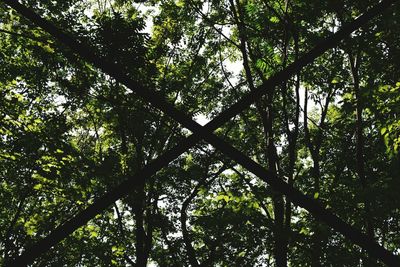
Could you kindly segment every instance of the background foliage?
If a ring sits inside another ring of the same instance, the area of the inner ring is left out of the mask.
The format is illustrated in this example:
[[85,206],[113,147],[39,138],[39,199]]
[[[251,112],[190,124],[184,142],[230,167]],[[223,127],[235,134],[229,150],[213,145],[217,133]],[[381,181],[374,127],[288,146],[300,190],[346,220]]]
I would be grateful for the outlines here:
[[[189,134],[187,130],[143,101],[130,90],[73,54],[50,36],[4,5],[0,3],[0,264],[15,257],[26,247],[49,234],[54,229]],[[267,95],[215,132],[290,184],[311,196],[391,251],[398,254],[400,246],[400,147],[399,5],[395,5],[383,15],[356,32],[289,80],[269,90]],[[34,266],[144,266],[149,263],[164,266],[382,266],[362,250],[270,188],[263,182],[204,143],[200,143],[153,177],[149,177],[127,197],[117,202],[37,260]],[[225,1],[170,0],[152,1],[27,1],[25,4],[66,31],[86,42],[103,58],[119,64],[138,85],[159,91],[180,109],[198,119],[208,120],[310,49],[323,37],[334,32],[372,6],[376,1],[229,0]]]

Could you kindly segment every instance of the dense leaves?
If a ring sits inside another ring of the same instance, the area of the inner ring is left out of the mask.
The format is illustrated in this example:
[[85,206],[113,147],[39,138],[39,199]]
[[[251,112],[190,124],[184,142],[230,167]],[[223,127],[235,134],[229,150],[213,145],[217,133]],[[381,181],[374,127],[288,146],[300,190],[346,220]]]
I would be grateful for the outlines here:
[[[0,3],[0,263],[4,264],[89,205],[188,135],[189,131],[135,95],[133,91],[97,69],[8,7]],[[243,112],[215,131],[219,135],[281,179],[308,195],[394,254],[399,254],[400,242],[400,101],[399,4],[394,4],[384,15],[374,19],[291,78],[274,88]],[[291,204],[290,199],[272,190],[267,184],[221,154],[208,144],[201,142],[152,177],[147,177],[125,197],[91,220],[34,262],[35,266],[236,266],[383,266],[380,262],[302,209]],[[171,103],[202,123],[211,119],[278,71],[296,60],[319,41],[373,6],[376,1],[198,1],[194,0],[126,1],[22,1],[30,8],[84,43],[106,62],[116,63],[138,86],[158,91]]]

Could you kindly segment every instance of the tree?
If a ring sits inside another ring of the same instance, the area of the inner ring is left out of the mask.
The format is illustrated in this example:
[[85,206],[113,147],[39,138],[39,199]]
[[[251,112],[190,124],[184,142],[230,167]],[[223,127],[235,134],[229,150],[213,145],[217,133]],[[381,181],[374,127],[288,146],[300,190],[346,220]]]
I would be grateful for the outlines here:
[[[151,1],[145,4],[128,1],[44,1],[39,4],[26,2],[28,9],[6,0],[18,13],[2,4],[1,22],[1,75],[1,201],[6,208],[1,210],[1,262],[10,264],[21,254],[36,265],[145,266],[151,262],[160,266],[289,266],[357,266],[361,259],[363,266],[397,263],[398,236],[399,200],[395,194],[399,188],[398,115],[398,32],[396,26],[399,4],[392,5],[383,16],[371,19],[390,5],[390,1],[383,2],[374,9],[372,1],[337,1],[331,3],[288,1]],[[191,117],[216,119],[203,129],[192,122]],[[340,28],[344,29],[320,44],[319,40]],[[367,14],[353,24],[354,18],[363,13]],[[242,102],[227,110],[240,97]],[[231,65],[241,65],[238,71]],[[346,36],[367,22],[362,28]],[[153,26],[144,30],[151,21]]]

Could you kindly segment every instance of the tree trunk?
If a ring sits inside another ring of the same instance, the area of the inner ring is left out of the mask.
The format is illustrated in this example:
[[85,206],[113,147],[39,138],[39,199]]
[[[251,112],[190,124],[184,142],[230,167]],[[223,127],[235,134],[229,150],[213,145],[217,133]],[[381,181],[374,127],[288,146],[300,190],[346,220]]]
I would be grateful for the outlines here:
[[147,259],[145,251],[146,234],[144,228],[144,200],[145,196],[144,187],[144,182],[135,190],[135,197],[133,205],[133,209],[135,221],[135,227],[136,241],[135,239],[136,247],[136,267],[145,267],[147,264]]
[[[283,195],[277,192],[273,196],[274,222],[273,237],[274,235],[274,247],[273,252],[275,259],[277,267],[287,267],[288,242],[288,236],[286,232],[285,225],[285,204]],[[268,161],[268,167],[271,172],[278,178],[278,159],[275,145],[273,139],[273,123],[272,100],[273,98],[272,93],[267,95],[267,107],[265,111],[261,111],[266,139],[266,157]]]
[[[325,122],[325,119],[327,112],[330,100],[330,95],[329,93],[321,113],[321,117],[319,125],[319,129],[316,138],[312,141],[308,127],[308,91],[306,87],[305,91],[304,108],[304,132],[306,145],[310,153],[311,157],[313,161],[312,173],[311,174],[314,180],[313,191],[315,199],[320,193],[320,178],[321,174],[320,165],[320,149],[322,144],[323,132],[322,133]],[[324,241],[326,238],[325,234],[323,230],[324,225],[318,221],[314,219],[312,227],[314,233],[312,237],[311,251],[311,267],[318,267],[322,266],[321,261],[323,254],[323,249]]]
[[[288,234],[286,233],[285,220],[285,204],[283,195],[276,192],[273,196],[274,220],[274,247],[273,252],[277,267],[287,267],[288,242]],[[265,109],[259,100],[257,101],[256,106],[262,120],[266,141],[266,146],[265,157],[267,160],[269,166],[269,170],[278,178],[278,167],[277,169],[278,160],[276,150],[273,139],[273,113],[272,109],[273,91],[272,88],[266,97],[267,99],[267,104]],[[247,50],[247,38],[244,30],[245,26],[242,20],[244,18],[240,3],[230,0],[231,10],[232,13],[239,30],[240,48],[243,58],[243,66],[246,74],[247,82],[251,91],[255,90],[254,80],[251,72]],[[260,78],[263,79],[262,75]]]
[[[369,238],[374,239],[374,235],[373,218],[371,212],[371,205],[367,195],[366,194],[369,189],[365,173],[364,152],[363,120],[362,116],[363,110],[363,102],[362,95],[360,89],[359,67],[360,65],[360,54],[359,52],[353,57],[350,53],[349,55],[351,71],[354,87],[356,102],[356,167],[356,171],[361,183],[362,189],[364,196],[364,216],[366,233]],[[370,257],[371,256],[366,256],[363,260],[363,265],[367,267],[371,267],[376,266],[376,260]]]

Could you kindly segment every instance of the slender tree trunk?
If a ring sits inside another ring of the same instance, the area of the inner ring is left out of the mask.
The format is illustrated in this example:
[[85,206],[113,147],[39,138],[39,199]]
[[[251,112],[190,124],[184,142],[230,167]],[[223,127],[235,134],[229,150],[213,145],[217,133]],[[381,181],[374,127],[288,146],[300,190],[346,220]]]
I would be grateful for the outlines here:
[[[277,267],[287,267],[288,242],[288,236],[285,225],[285,203],[283,195],[279,193],[275,193],[273,196],[274,222],[274,247],[273,252]],[[273,139],[273,112],[272,108],[273,94],[272,88],[267,96],[267,104],[264,108],[261,101],[257,101],[256,106],[262,120],[266,141],[266,146],[265,157],[267,160],[269,166],[269,170],[278,178],[278,170],[277,166],[278,162],[277,154]],[[251,72],[249,61],[247,38],[245,35],[243,19],[244,18],[240,3],[230,0],[231,10],[232,13],[239,30],[240,48],[243,58],[243,65],[245,70],[247,81],[251,91],[255,90],[254,79]],[[262,75],[260,78],[263,79]]]
[[[360,88],[359,68],[360,64],[360,53],[358,53],[353,57],[350,53],[349,55],[351,71],[354,87],[356,102],[356,171],[361,183],[362,189],[364,196],[364,217],[366,232],[367,236],[374,240],[373,216],[371,213],[371,205],[367,195],[365,196],[369,189],[365,171],[364,153],[364,149],[363,122],[362,114],[363,112],[363,100]],[[376,261],[372,258],[368,256],[363,260],[363,266],[371,267],[376,266]]]
[[[152,238],[152,233],[148,233],[146,236],[145,224],[146,196],[146,183],[144,179],[141,179],[135,188],[135,193],[132,199],[131,205],[134,214],[135,224],[135,245],[136,249],[135,253],[136,259],[136,267],[145,267],[147,264],[150,250],[151,240],[149,243],[149,238]],[[136,156],[136,169],[140,169],[144,166],[143,143],[144,132],[142,131],[144,122],[140,121],[136,123],[138,128],[134,133]],[[151,227],[147,229],[152,231]]]
[[[318,197],[321,191],[321,183],[320,179],[321,175],[320,162],[320,149],[322,144],[323,134],[323,129],[325,124],[325,120],[329,105],[333,92],[329,92],[324,106],[322,109],[318,132],[316,137],[312,142],[308,126],[308,91],[306,87],[305,91],[304,108],[304,127],[305,141],[313,161],[313,165],[311,174],[314,180],[313,191],[314,197]],[[318,221],[314,219],[312,229],[313,227],[313,232],[311,248],[312,248],[311,259],[311,267],[318,267],[322,266],[321,261],[323,254],[323,247],[325,242],[326,236],[324,232],[324,225]]]
[[[197,195],[201,186],[207,187],[226,169],[225,165],[217,171],[208,181],[205,179],[199,182],[192,191],[190,195],[186,198],[182,205],[180,213],[181,213],[180,220],[182,232],[183,239],[187,253],[190,265],[194,267],[201,266],[210,266],[214,259],[213,257],[215,246],[213,248],[210,254],[208,259],[204,262],[200,264],[197,259],[195,250],[192,245],[191,242],[190,234],[186,226],[187,218],[187,211],[190,204]],[[204,175],[207,176],[208,169]]]
[[[295,165],[297,158],[297,142],[299,131],[300,103],[299,88],[300,90],[300,73],[297,73],[296,77],[295,88],[295,101],[296,105],[295,109],[294,128],[292,131],[289,126],[290,120],[288,114],[288,110],[289,108],[287,99],[287,82],[284,83],[282,89],[282,97],[284,105],[283,108],[285,116],[286,126],[286,133],[288,141],[288,155],[289,159],[288,174],[288,184],[292,187],[294,183],[294,179]],[[285,29],[285,38],[284,51],[284,55],[283,66],[286,67],[287,63],[287,53],[289,41],[289,32],[292,31],[294,46],[294,50],[295,60],[297,60],[299,55],[298,35],[296,31],[290,21],[287,15],[287,2],[286,0],[285,11],[286,24]],[[289,251],[289,241],[291,230],[291,226],[292,208],[290,200],[286,196],[285,209],[285,234],[286,240],[287,254]]]
[[186,213],[188,206],[190,202],[186,200],[182,206],[180,220],[182,232],[183,239],[185,246],[190,265],[194,267],[200,266],[199,265],[196,255],[195,251],[191,243],[191,240],[186,226],[187,218],[187,213]]
[[136,247],[136,267],[145,267],[147,264],[147,259],[145,251],[145,247],[146,237],[144,226],[144,200],[145,196],[144,187],[144,183],[142,183],[135,191],[136,194],[133,205],[133,209],[135,221]]
[[[322,246],[323,248],[323,239],[324,239],[322,230],[321,228],[322,226],[320,222],[316,220],[314,220],[313,225],[314,223],[313,231],[314,233],[312,238],[313,242],[312,243],[311,266],[314,267],[318,267],[322,266],[321,264],[321,260],[323,253]],[[313,169],[312,171],[314,179],[314,193],[319,195],[320,191],[320,177],[321,173],[320,171],[319,156],[319,152],[317,153],[313,153],[316,154],[312,157],[313,159]]]
[[[135,223],[135,246],[136,266],[139,267],[146,267],[150,251],[151,243],[148,239],[153,237],[151,232],[146,235],[145,225],[146,193],[146,184],[144,179],[138,181],[137,185],[134,190],[134,195],[130,197],[129,204],[132,210]],[[136,127],[133,133],[127,132],[126,129],[128,122],[126,105],[123,100],[123,96],[120,92],[120,86],[118,82],[116,82],[114,91],[117,93],[117,99],[121,100],[116,104],[116,108],[118,115],[118,130],[121,140],[121,151],[123,155],[127,156],[128,152],[128,136],[132,134],[135,140],[135,152],[136,157],[134,167],[138,170],[144,166],[143,146],[142,146],[144,134],[143,128],[144,121],[140,120],[137,120]],[[127,175],[126,170],[124,170],[124,175]],[[152,231],[151,226],[148,230]]]
[[[277,192],[275,192],[272,197],[274,214],[274,226],[273,231],[274,245],[273,252],[276,264],[277,267],[287,267],[288,241],[288,236],[285,227],[285,203],[283,195]],[[267,106],[265,110],[258,109],[261,115],[266,139],[266,147],[265,156],[267,160],[268,164],[268,168],[270,172],[274,174],[275,177],[279,177],[278,174],[278,158],[276,149],[273,138],[273,128],[272,130],[273,123],[272,100],[272,94],[269,94],[267,100]]]

